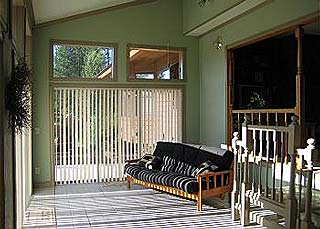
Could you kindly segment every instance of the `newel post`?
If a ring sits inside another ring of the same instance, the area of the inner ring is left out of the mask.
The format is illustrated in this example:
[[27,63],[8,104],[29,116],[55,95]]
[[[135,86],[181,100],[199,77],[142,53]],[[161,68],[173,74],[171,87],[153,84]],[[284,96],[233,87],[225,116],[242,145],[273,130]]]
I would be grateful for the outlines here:
[[239,134],[238,132],[234,132],[233,134],[232,143],[232,147],[234,155],[233,166],[234,173],[233,178],[234,176],[233,185],[233,190],[231,196],[231,204],[232,220],[234,220],[234,221],[239,219],[239,212],[236,206],[238,203],[239,187],[239,183],[238,164],[238,149],[237,145],[239,138]]
[[300,122],[302,126],[304,122],[305,112],[305,94],[304,96],[305,87],[303,75],[303,64],[302,55],[303,57],[302,50],[302,46],[303,28],[300,26],[298,26],[295,31],[295,35],[297,42],[297,63],[296,84],[296,113],[300,118]]
[[290,176],[289,191],[289,195],[287,199],[287,204],[288,214],[286,218],[286,228],[292,229],[296,229],[297,211],[297,200],[295,194],[295,186],[296,164],[296,160],[297,152],[296,154],[297,145],[299,145],[300,141],[300,127],[298,123],[298,117],[296,116],[292,116],[292,123],[288,126],[290,127],[289,131],[288,148],[288,152],[290,156]]
[[310,229],[314,227],[312,220],[311,214],[312,214],[311,210],[312,200],[312,188],[313,168],[313,157],[317,152],[317,151],[315,147],[315,139],[311,138],[307,140],[307,144],[308,144],[307,148],[303,149],[303,156],[307,164],[306,166],[307,168],[307,181],[305,195],[305,210],[303,218],[302,216],[301,228],[303,228]]

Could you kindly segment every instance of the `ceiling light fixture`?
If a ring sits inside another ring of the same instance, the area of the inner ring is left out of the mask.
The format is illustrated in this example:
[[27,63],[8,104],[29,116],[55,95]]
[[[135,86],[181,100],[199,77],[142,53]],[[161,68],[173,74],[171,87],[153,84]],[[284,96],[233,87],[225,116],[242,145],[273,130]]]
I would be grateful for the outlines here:
[[218,36],[214,42],[213,44],[214,46],[217,50],[221,50],[223,48],[224,44],[224,42],[221,36]]
[[206,4],[207,3],[208,3],[212,0],[198,0],[198,4],[202,9]]

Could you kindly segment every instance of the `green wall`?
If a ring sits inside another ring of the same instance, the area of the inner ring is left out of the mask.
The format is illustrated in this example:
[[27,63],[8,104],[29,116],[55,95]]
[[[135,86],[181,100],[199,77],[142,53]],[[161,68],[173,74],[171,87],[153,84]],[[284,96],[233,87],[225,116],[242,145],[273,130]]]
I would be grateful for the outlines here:
[[126,81],[126,47],[128,43],[183,47],[187,48],[186,84],[186,142],[199,142],[210,145],[218,145],[226,140],[226,101],[227,55],[226,50],[218,51],[211,45],[219,34],[227,45],[231,44],[269,32],[294,21],[316,12],[319,7],[319,0],[273,0],[264,6],[253,11],[222,27],[199,38],[185,37],[183,33],[188,32],[241,1],[218,0],[212,1],[206,8],[199,8],[194,0],[160,0],[156,2],[112,11],[101,14],[65,22],[33,30],[33,41],[34,51],[33,55],[34,85],[34,127],[40,130],[34,132],[33,141],[33,168],[40,167],[41,175],[34,175],[35,183],[50,182],[50,141],[49,134],[50,128],[49,119],[49,43],[51,39],[77,40],[118,43],[118,83],[125,84],[133,84]]
[[[273,0],[263,7],[256,10],[221,28],[213,31],[201,37],[199,41],[199,68],[201,81],[200,86],[200,99],[201,103],[200,114],[200,142],[211,145],[218,145],[226,140],[226,90],[227,68],[227,50],[216,50],[212,44],[219,34],[222,37],[226,45],[234,44],[243,40],[261,35],[305,17],[318,11],[320,2],[317,0],[309,0],[305,1],[297,0]],[[186,10],[184,18],[194,17]],[[216,3],[224,0],[217,0],[213,3]]]
[[187,48],[186,69],[187,82],[185,83],[186,89],[186,142],[199,142],[200,131],[199,127],[200,121],[199,87],[198,52],[198,39],[196,38],[183,36],[183,29],[182,0],[162,0],[156,2],[115,10],[92,16],[73,20],[45,27],[35,29],[33,32],[33,54],[34,88],[34,128],[36,128],[33,135],[33,169],[40,166],[40,175],[34,175],[34,183],[44,183],[49,182],[51,177],[50,152],[50,141],[49,134],[50,130],[49,115],[49,45],[50,39],[77,40],[103,42],[114,42],[118,44],[118,56],[117,60],[118,78],[118,83],[125,84],[134,84],[130,82],[126,82],[126,48],[128,43],[177,47],[183,47]]

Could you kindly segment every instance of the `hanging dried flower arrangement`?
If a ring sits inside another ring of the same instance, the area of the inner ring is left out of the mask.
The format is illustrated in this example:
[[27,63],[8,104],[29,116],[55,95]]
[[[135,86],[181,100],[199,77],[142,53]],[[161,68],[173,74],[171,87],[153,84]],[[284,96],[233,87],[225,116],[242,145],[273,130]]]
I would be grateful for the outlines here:
[[17,133],[22,133],[23,128],[27,128],[31,127],[31,113],[32,115],[31,106],[31,71],[25,61],[21,60],[14,68],[12,72],[11,78],[8,83],[6,89],[6,108],[9,112],[9,126]]

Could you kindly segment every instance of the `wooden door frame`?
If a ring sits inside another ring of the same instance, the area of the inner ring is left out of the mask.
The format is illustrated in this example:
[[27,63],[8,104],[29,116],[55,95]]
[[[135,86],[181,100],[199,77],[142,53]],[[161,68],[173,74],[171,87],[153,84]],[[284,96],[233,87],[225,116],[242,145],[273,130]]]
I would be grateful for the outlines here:
[[234,95],[233,97],[234,89],[234,84],[233,86],[234,80],[234,49],[228,49],[227,52],[227,102],[226,108],[227,106],[227,125],[226,123],[227,128],[226,137],[228,144],[231,144],[232,134],[232,112],[234,100]]
[[234,99],[234,50],[238,48],[246,46],[284,33],[291,32],[294,34],[297,40],[297,62],[296,85],[296,98],[296,102],[295,107],[296,113],[301,119],[301,125],[305,124],[304,123],[305,112],[304,107],[304,88],[302,66],[302,49],[301,40],[303,33],[302,26],[313,23],[317,22],[320,18],[319,13],[314,13],[305,17],[277,27],[269,31],[250,37],[227,46],[227,74],[226,87],[227,95],[226,102],[227,114],[226,125],[227,129],[226,134],[227,143],[231,145],[232,133],[232,114]]

